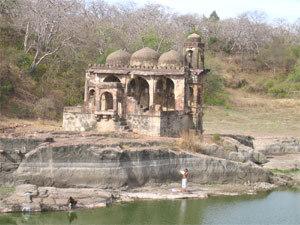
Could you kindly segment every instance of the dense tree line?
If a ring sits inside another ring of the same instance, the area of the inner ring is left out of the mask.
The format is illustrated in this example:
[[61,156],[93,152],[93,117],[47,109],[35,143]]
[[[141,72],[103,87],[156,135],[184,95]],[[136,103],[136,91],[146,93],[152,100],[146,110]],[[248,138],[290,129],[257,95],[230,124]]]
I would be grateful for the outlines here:
[[268,22],[265,14],[260,12],[247,12],[235,18],[225,19],[220,19],[215,11],[208,17],[192,14],[181,15],[167,9],[160,5],[149,4],[139,8],[133,3],[112,5],[100,0],[89,1],[79,0],[0,0],[1,41],[2,57],[5,53],[5,61],[9,64],[13,61],[17,68],[20,77],[30,77],[35,81],[29,89],[34,89],[34,95],[41,99],[47,96],[61,96],[63,104],[72,105],[80,103],[82,94],[79,90],[82,88],[84,71],[89,63],[103,63],[107,55],[113,51],[122,48],[132,52],[144,46],[148,46],[160,52],[172,49],[180,50],[187,35],[192,32],[199,33],[206,45],[206,50],[210,55],[218,57],[230,57],[242,70],[253,71],[268,71],[288,73],[294,69],[300,56],[300,20],[292,24],[282,20]]

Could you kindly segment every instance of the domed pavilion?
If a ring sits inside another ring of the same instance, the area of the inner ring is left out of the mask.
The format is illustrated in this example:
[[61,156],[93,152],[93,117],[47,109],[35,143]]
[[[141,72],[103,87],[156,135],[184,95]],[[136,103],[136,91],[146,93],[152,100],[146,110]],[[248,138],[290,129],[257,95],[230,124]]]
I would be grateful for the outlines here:
[[76,131],[82,131],[95,129],[102,132],[126,130],[148,135],[161,136],[178,136],[183,132],[190,129],[194,129],[198,132],[203,132],[202,123],[202,115],[203,76],[208,70],[204,70],[204,45],[201,41],[200,36],[196,34],[191,34],[184,44],[184,48],[182,52],[171,50],[160,55],[158,52],[148,47],[145,47],[131,54],[124,50],[118,50],[107,56],[105,65],[92,65],[86,72],[86,76],[84,98],[84,107],[66,107],[64,111],[64,118],[63,125],[65,130]]

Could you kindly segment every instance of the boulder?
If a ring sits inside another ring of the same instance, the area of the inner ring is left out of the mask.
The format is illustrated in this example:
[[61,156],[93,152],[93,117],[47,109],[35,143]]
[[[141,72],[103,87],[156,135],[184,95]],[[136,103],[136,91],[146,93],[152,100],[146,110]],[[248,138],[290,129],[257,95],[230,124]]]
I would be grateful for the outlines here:
[[264,164],[268,162],[267,157],[263,154],[257,151],[253,151],[252,154],[252,161],[257,164]]
[[37,196],[38,194],[38,189],[36,185],[28,184],[22,184],[17,186],[16,187],[16,195],[21,196],[19,197],[23,197],[29,194],[32,196]]
[[229,160],[240,162],[244,162],[246,161],[246,157],[242,154],[239,152],[238,152],[233,151],[229,153]]
[[274,143],[266,146],[260,151],[266,155],[286,154],[300,153],[300,140],[295,138],[287,138],[282,140],[278,140]]
[[247,161],[251,161],[257,164],[263,164],[268,162],[267,158],[266,157],[263,153],[257,151],[249,147],[241,145],[240,147],[239,145],[238,152],[240,153],[244,156]]
[[254,137],[251,136],[239,135],[225,134],[227,135],[222,135],[222,137],[227,137],[233,139],[237,141],[241,144],[249,147],[254,148],[253,142],[254,138]]
[[216,144],[205,144],[207,145],[202,145],[201,148],[201,153],[209,156],[213,156],[216,157],[226,159],[228,158],[228,152],[224,151],[224,148]]
[[233,151],[237,152],[238,151],[238,147],[241,145],[240,142],[232,138],[228,137],[222,137],[222,145],[225,151],[229,151],[227,152]]

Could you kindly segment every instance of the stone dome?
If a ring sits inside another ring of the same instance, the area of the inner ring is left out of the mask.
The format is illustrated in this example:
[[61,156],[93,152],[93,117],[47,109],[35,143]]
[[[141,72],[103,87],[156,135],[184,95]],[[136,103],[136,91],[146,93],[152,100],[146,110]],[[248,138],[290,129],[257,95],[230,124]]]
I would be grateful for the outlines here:
[[121,66],[128,65],[130,60],[131,55],[126,51],[120,49],[108,55],[106,59],[106,65],[117,65]]
[[170,50],[170,51],[163,53],[160,57],[158,61],[158,66],[164,67],[168,67],[172,66],[175,67],[179,67],[183,66],[183,61],[182,57],[178,52],[174,50]]
[[196,34],[197,33],[193,33],[191,34],[187,37],[188,41],[190,41],[195,42],[193,41],[200,42],[201,40],[201,39],[200,35]]
[[149,66],[151,67],[157,65],[157,62],[159,57],[159,53],[152,49],[148,47],[145,47],[133,53],[130,60],[130,65],[133,66],[143,66],[147,67]]

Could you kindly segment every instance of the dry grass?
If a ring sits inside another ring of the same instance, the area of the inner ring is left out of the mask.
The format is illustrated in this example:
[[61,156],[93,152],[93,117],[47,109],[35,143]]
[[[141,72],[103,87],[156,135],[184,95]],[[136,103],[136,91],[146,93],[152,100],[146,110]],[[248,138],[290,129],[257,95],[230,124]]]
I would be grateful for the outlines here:
[[29,133],[44,131],[44,132],[57,131],[62,130],[62,122],[60,121],[40,120],[41,119],[35,120],[27,120],[12,118],[8,118],[0,115],[0,133],[7,133],[5,132],[12,133],[24,133],[31,132]]
[[188,151],[195,152],[201,152],[201,148],[203,141],[203,136],[201,135],[199,135],[194,132],[190,131],[191,132],[186,132],[182,133],[181,137],[177,140],[176,145],[178,147],[181,149]]
[[231,108],[225,109],[222,107],[208,107],[205,109],[204,122],[204,126],[205,132],[210,134],[217,133],[226,133],[251,135],[256,137],[259,136],[291,136],[300,137],[300,99],[276,99],[266,96],[257,95],[244,92],[240,90],[228,90],[230,96]]

